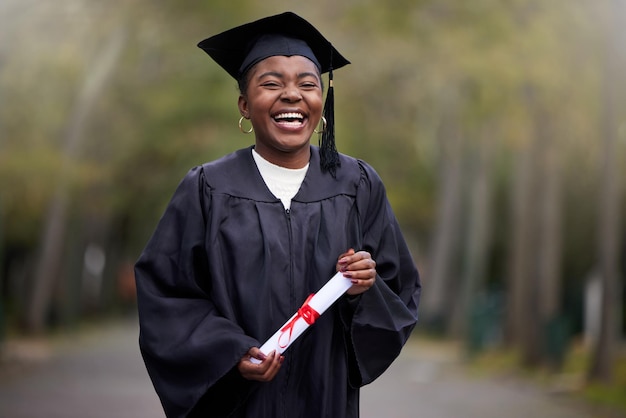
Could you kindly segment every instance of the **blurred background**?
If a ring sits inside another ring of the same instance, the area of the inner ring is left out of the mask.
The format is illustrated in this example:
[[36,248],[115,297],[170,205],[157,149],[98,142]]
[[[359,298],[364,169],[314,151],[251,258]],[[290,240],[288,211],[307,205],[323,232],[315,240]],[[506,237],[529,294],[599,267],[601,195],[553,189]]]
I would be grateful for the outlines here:
[[353,64],[335,72],[337,144],[340,151],[368,161],[379,171],[424,281],[419,333],[463,341],[471,356],[493,349],[513,350],[521,368],[562,370],[572,352],[583,353],[582,372],[588,382],[619,385],[618,395],[626,399],[626,369],[623,365],[625,237],[626,109],[626,6],[624,0],[476,0],[469,2],[446,0],[333,1],[297,2],[234,0],[179,2],[171,0],[90,1],[86,0],[1,0],[0,5],[0,343],[13,335],[40,335],[99,318],[135,314],[133,266],[179,181],[190,168],[251,144],[252,138],[239,133],[236,83],[195,45],[207,36],[266,15],[292,10],[313,23]]

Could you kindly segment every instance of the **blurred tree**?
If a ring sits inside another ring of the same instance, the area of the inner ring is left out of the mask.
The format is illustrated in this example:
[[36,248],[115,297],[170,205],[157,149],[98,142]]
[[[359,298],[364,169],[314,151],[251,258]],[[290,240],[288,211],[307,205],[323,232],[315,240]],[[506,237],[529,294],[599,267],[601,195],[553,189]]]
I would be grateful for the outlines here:
[[588,374],[589,379],[610,383],[614,376],[614,366],[615,352],[620,330],[618,316],[622,304],[619,266],[622,215],[620,208],[622,203],[621,180],[623,173],[619,172],[619,114],[623,115],[624,104],[623,95],[625,85],[621,76],[626,70],[626,53],[620,38],[626,19],[626,6],[622,0],[610,0],[607,5],[606,43],[602,97],[602,145],[601,162],[602,172],[598,200],[598,231],[596,244],[598,268],[602,285],[602,295],[600,333],[593,347],[593,354]]
[[540,100],[536,87],[528,86],[525,90],[525,97],[532,126],[531,138],[519,167],[519,182],[513,209],[515,213],[512,227],[514,242],[512,249],[511,277],[512,283],[510,294],[514,301],[510,314],[514,322],[510,331],[511,338],[522,347],[522,362],[529,367],[535,367],[547,362],[546,331],[551,323],[559,318],[561,314],[560,300],[561,266],[561,204],[560,166],[557,153],[558,134],[552,131],[552,122],[548,117],[550,113],[545,107],[545,98]]
[[[493,175],[494,160],[497,144],[494,140],[494,128],[486,124],[482,132],[478,133],[479,137],[475,149],[469,151],[469,182],[466,192],[469,207],[464,218],[465,230],[465,241],[463,245],[463,254],[460,293],[457,304],[454,310],[453,327],[457,334],[471,340],[470,330],[477,326],[483,328],[482,332],[486,332],[487,324],[475,324],[471,321],[482,321],[486,319],[476,315],[489,315],[494,322],[500,319],[496,317],[496,312],[484,310],[485,299],[491,296],[487,294],[489,289],[487,284],[489,251],[491,246],[491,222],[494,203],[492,198],[494,186]],[[486,335],[480,335],[478,345],[494,344],[494,341],[487,341]]]
[[[563,315],[562,298],[562,243],[563,239],[562,220],[563,216],[561,155],[562,139],[559,133],[554,130],[549,111],[535,105],[533,118],[537,136],[543,145],[543,151],[539,154],[538,169],[540,179],[538,183],[538,233],[535,248],[537,262],[538,310],[540,316],[538,341],[541,358],[537,365],[545,364],[556,369],[560,367],[563,360],[566,341],[562,339],[568,332],[568,324]],[[530,354],[527,359],[532,363]],[[529,305],[534,305],[531,300]]]
[[526,361],[532,363],[536,361],[537,354],[537,348],[534,344],[537,338],[537,325],[540,321],[536,307],[538,298],[535,266],[536,262],[533,252],[536,234],[534,222],[536,218],[535,185],[536,178],[532,175],[536,172],[535,165],[539,152],[539,144],[536,137],[530,136],[526,144],[521,144],[516,158],[512,184],[511,203],[511,233],[510,237],[507,292],[508,301],[507,324],[507,335],[510,342],[522,346],[529,344],[526,348]]
[[441,170],[437,213],[439,214],[436,225],[433,231],[434,243],[432,248],[430,269],[428,279],[430,296],[424,299],[422,311],[429,322],[433,322],[434,327],[445,332],[449,330],[451,316],[458,297],[454,291],[458,284],[455,276],[460,272],[454,268],[460,250],[462,198],[463,185],[463,164],[464,134],[461,129],[458,110],[463,105],[458,102],[459,96],[452,94],[452,99],[444,105],[447,111],[441,119],[439,143],[442,147],[441,158]]
[[85,127],[91,111],[95,103],[103,92],[121,54],[125,40],[124,31],[121,27],[112,31],[108,40],[97,57],[91,69],[86,72],[85,80],[78,94],[74,108],[68,121],[68,127],[64,134],[63,155],[65,162],[44,226],[41,244],[41,253],[37,261],[32,291],[32,297],[30,301],[25,326],[32,332],[40,332],[44,330],[46,323],[46,318],[52,297],[52,293],[60,272],[66,234],[69,198],[69,178],[78,150],[85,138]]

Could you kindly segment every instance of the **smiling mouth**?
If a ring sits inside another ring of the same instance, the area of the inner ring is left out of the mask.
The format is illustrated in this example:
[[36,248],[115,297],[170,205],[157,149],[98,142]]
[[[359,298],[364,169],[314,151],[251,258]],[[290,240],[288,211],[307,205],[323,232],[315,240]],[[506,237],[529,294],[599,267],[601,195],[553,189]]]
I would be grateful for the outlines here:
[[297,127],[302,126],[305,120],[305,116],[301,113],[295,112],[289,112],[287,113],[281,113],[274,116],[273,119],[278,123],[282,125],[287,126]]

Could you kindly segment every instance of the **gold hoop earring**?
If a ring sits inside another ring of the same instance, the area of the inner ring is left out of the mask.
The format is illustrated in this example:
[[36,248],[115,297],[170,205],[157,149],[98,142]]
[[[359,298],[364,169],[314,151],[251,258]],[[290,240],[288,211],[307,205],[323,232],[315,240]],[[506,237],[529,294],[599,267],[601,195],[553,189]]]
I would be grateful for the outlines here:
[[249,130],[244,130],[242,126],[242,124],[244,119],[243,115],[239,120],[238,125],[241,132],[245,134],[248,134],[253,132],[253,127],[251,126]]
[[325,118],[322,115],[321,120],[323,128],[321,131],[319,131],[316,129],[314,129],[314,133],[319,134],[321,134],[325,132],[327,126],[327,122]]

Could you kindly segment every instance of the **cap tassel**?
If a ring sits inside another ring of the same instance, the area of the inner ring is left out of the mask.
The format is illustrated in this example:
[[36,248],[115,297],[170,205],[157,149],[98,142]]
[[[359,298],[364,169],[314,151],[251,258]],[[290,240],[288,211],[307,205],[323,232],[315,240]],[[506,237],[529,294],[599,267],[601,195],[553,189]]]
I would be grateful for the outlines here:
[[324,107],[323,115],[326,120],[326,127],[321,136],[320,151],[320,165],[323,172],[329,172],[334,178],[336,175],[336,170],[340,165],[339,155],[336,148],[335,139],[334,103],[333,73],[331,68],[329,72],[329,86]]

